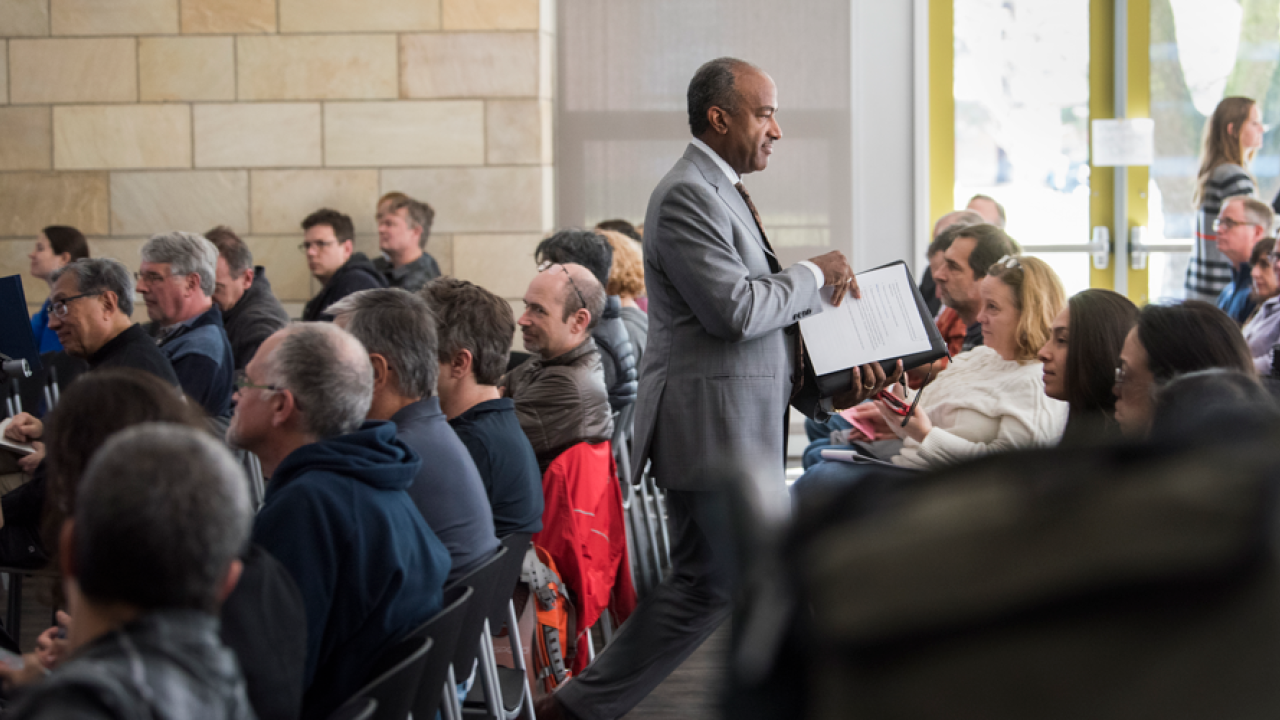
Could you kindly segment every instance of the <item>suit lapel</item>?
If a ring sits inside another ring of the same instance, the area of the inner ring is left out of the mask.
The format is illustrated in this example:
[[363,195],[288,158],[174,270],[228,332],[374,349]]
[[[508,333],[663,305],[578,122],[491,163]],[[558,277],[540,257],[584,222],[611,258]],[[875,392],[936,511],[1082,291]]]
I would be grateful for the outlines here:
[[687,148],[684,157],[692,162],[699,170],[705,179],[717,189],[717,194],[720,198],[748,229],[762,251],[776,261],[774,254],[764,243],[760,230],[740,193],[714,161],[695,145],[690,144]]

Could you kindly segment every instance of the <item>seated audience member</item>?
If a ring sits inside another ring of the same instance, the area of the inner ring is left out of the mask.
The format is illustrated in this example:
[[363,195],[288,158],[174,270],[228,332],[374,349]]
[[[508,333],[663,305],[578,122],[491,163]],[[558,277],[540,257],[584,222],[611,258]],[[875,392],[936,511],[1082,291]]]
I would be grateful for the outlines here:
[[313,276],[322,284],[322,288],[304,307],[302,321],[332,320],[325,311],[328,306],[348,295],[359,290],[387,287],[386,280],[362,252],[354,252],[354,226],[349,216],[324,207],[305,218],[302,223],[305,235],[300,247],[306,254],[308,267]]
[[262,344],[238,382],[237,405],[226,435],[231,445],[256,453],[269,480],[265,500],[254,523],[252,539],[284,566],[297,584],[305,603],[307,649],[301,718],[325,718],[362,686],[380,654],[442,608],[442,587],[450,566],[449,554],[427,525],[407,493],[423,461],[395,436],[395,425],[388,422],[363,423],[373,396],[373,371],[366,351],[348,332],[326,323],[302,323],[277,331]]
[[1156,393],[1152,414],[1151,439],[1168,446],[1229,441],[1239,436],[1246,422],[1250,430],[1275,426],[1280,420],[1280,409],[1273,394],[1267,390],[1255,375],[1225,368],[1212,368],[1178,375]]
[[600,222],[595,227],[595,231],[610,231],[620,233],[628,238],[638,244],[642,244],[642,237],[637,227],[628,221],[623,219],[613,219]]
[[1257,306],[1243,327],[1242,331],[1254,360],[1255,368],[1260,375],[1266,376],[1272,373],[1273,359],[1272,347],[1280,342],[1280,283],[1276,271],[1275,239],[1266,238],[1256,244],[1251,259],[1254,296]]
[[[629,335],[620,315],[621,305],[619,297],[609,295],[599,316],[593,313],[591,335],[600,354],[610,408],[615,412],[635,402],[638,389],[636,356]],[[542,265],[549,263],[573,263],[583,266],[593,274],[601,287],[607,287],[612,259],[612,251],[607,240],[595,232],[576,230],[563,230],[542,241],[536,249],[535,258]]]
[[221,311],[212,303],[218,254],[216,247],[203,237],[192,233],[176,231],[152,236],[142,248],[138,290],[144,299],[148,314],[159,330],[159,347],[169,359],[183,391],[197,401],[211,417],[229,416],[235,371],[235,362],[227,335],[223,328]]
[[[31,276],[52,285],[52,272],[71,262],[89,257],[89,248],[84,235],[76,228],[65,226],[47,226],[40,232],[32,252],[28,256]],[[57,352],[63,349],[55,331],[48,326],[50,313],[51,299],[46,299],[41,308],[32,318],[32,330],[40,353]]]
[[639,246],[620,233],[609,230],[602,230],[598,233],[607,239],[612,249],[612,259],[606,291],[608,296],[618,298],[621,307],[619,313],[621,320],[627,331],[635,357],[635,363],[638,375],[648,334],[648,317],[646,312],[640,308],[636,301],[645,295],[643,258]]
[[254,265],[252,253],[246,244],[229,227],[217,226],[204,235],[218,250],[213,300],[221,310],[223,325],[231,345],[236,369],[243,369],[264,339],[290,322],[289,316],[273,293],[263,267]]
[[612,439],[613,425],[600,357],[590,333],[605,303],[604,289],[592,273],[579,264],[546,264],[531,282],[524,298],[525,310],[518,320],[524,345],[534,355],[509,373],[501,384],[505,387],[505,395],[513,399],[520,426],[533,446],[542,473],[562,451],[579,442],[597,443]]
[[439,370],[435,321],[424,300],[403,290],[395,288],[361,291],[348,296],[329,308],[336,325],[351,333],[366,349],[374,371],[373,395],[368,420],[388,420],[395,424],[397,437],[425,461],[407,492],[428,525],[449,551],[452,563],[448,581],[457,579],[489,560],[498,549],[492,514],[479,473],[470,455],[449,424],[434,394]]
[[1240,325],[1246,320],[1255,307],[1254,303],[1250,260],[1255,244],[1272,233],[1274,213],[1267,204],[1247,196],[1234,196],[1225,201],[1214,224],[1217,249],[1230,261],[1232,268],[1232,279],[1218,296],[1217,305]]
[[[936,271],[944,262],[941,253],[944,248],[935,250],[931,243],[927,256],[928,264],[919,279],[920,291],[932,315],[936,318],[941,310],[941,299],[934,278]],[[957,210],[945,214],[938,218],[932,229],[931,242],[936,241],[942,232],[953,226],[963,226],[981,224],[985,222],[982,216],[971,210]]]
[[1118,435],[1119,429],[1115,422],[1115,396],[1113,392],[1116,364],[1126,337],[1137,321],[1138,309],[1129,299],[1110,290],[1090,289],[1074,295],[1052,324],[1050,337],[1040,350],[1038,356],[1043,365],[1043,380],[1046,396],[1068,403],[1068,419],[1063,435],[1063,444],[1081,444]]
[[[153,374],[177,387],[178,379],[169,360],[142,327],[132,322],[134,287],[132,275],[122,263],[111,258],[80,259],[54,271],[51,276],[53,281],[50,303],[49,325],[57,334],[67,354],[85,360],[91,371],[112,368],[134,368]],[[43,434],[43,423],[26,412],[17,414],[5,431],[5,437],[17,442],[39,443]],[[45,456],[43,444],[36,444],[37,451],[18,460],[20,466],[25,472],[33,472]]]
[[[200,408],[183,397],[174,387],[147,373],[131,369],[115,369],[89,373],[69,387],[49,417],[47,434],[50,456],[44,472],[2,498],[4,546],[11,546],[10,533],[32,540],[54,558],[58,553],[56,530],[76,504],[81,478],[97,450],[111,437],[124,429],[147,423],[173,423],[208,432],[211,425]],[[225,644],[235,652],[247,684],[249,697],[259,720],[280,720],[296,717],[301,700],[306,627],[298,589],[282,566],[259,548],[250,544],[241,557],[244,569],[239,583],[222,607],[221,635]],[[97,412],[102,408],[111,408],[109,413]],[[241,472],[236,476],[247,482]]]
[[503,397],[497,385],[502,376],[516,327],[510,306],[505,300],[467,281],[443,276],[427,284],[421,292],[437,321],[439,373],[437,383],[440,405],[450,424],[471,455],[488,496],[496,533],[501,538],[513,533],[536,533],[542,530],[543,498],[541,474],[533,448],[521,429],[512,399]]
[[1004,207],[991,197],[983,194],[976,194],[968,202],[965,209],[976,212],[983,218],[985,222],[993,225],[1003,230],[1006,224],[1006,212]]
[[1178,375],[1213,368],[1223,368],[1255,375],[1249,349],[1236,323],[1220,309],[1205,302],[1192,300],[1172,305],[1148,305],[1139,312],[1135,327],[1129,331],[1122,348],[1114,382],[1115,404],[1115,419],[1126,437],[1143,437],[1147,435],[1153,416],[1153,396],[1167,383]]
[[[61,526],[60,564],[72,622],[66,637],[71,657],[46,678],[32,684],[4,714],[9,718],[255,718],[235,656],[219,639],[218,609],[238,582],[242,567],[237,557],[247,538],[252,517],[244,475],[229,452],[205,432],[177,425],[147,424],[124,431],[106,442],[85,473],[72,521]],[[13,678],[14,671],[6,669],[1,674]]]
[[435,259],[425,251],[435,213],[429,204],[412,199],[401,193],[389,193],[378,202],[377,212],[379,247],[383,256],[373,260],[373,264],[383,275],[389,286],[415,292],[432,279],[440,276],[441,272]]
[[981,224],[948,228],[935,242],[947,237],[950,241],[943,253],[943,262],[934,278],[944,304],[956,311],[966,328],[961,351],[966,351],[983,344],[984,330],[977,320],[982,300],[979,287],[989,268],[997,259],[1015,254],[1014,245],[1004,231],[991,224]]
[[[929,385],[922,389],[924,398],[906,423],[881,400],[874,401],[884,423],[905,441],[900,452],[888,459],[901,469],[932,469],[983,454],[1059,441],[1067,418],[1067,403],[1046,397],[1041,364],[1035,357],[1050,336],[1051,323],[1067,302],[1060,281],[1049,266],[1037,258],[1008,256],[991,265],[980,284],[982,302],[979,318],[984,334],[984,346],[961,354]],[[867,472],[868,466],[829,461],[812,465],[794,486],[797,495],[825,485],[841,485],[857,480]],[[880,466],[873,471],[893,471]]]

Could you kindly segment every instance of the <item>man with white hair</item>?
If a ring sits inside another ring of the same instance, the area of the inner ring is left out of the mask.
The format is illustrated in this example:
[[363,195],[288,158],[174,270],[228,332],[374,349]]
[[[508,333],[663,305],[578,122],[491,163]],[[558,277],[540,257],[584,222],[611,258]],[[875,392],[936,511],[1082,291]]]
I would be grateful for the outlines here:
[[220,311],[213,302],[218,251],[210,241],[194,233],[175,231],[152,236],[142,248],[137,289],[144,299],[149,317],[159,329],[158,344],[171,363],[184,392],[192,397],[213,417],[224,417],[230,414],[235,365],[232,349],[224,328]]
[[442,609],[443,586],[451,564],[448,551],[429,527],[407,493],[423,463],[416,453],[396,437],[396,425],[385,421],[364,422],[373,398],[374,374],[366,349],[349,332],[328,323],[298,323],[278,331],[266,340],[237,379],[236,408],[226,436],[229,444],[256,453],[269,480],[263,505],[255,521],[251,539],[285,566],[301,592],[306,610],[307,648],[301,718],[326,718],[362,686],[380,653]]

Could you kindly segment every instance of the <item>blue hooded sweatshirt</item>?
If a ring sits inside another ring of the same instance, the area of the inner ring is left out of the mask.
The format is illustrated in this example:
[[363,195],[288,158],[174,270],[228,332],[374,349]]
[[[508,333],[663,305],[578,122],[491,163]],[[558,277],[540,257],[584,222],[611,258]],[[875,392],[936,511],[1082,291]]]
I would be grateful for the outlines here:
[[300,447],[282,460],[268,483],[264,504],[255,521],[253,538],[291,573],[305,602],[308,635],[302,718],[324,718],[362,687],[381,653],[442,609],[442,588],[450,569],[450,554],[427,525],[405,490],[412,484],[421,465],[420,457],[396,438],[396,426],[388,422],[368,422],[358,431]]

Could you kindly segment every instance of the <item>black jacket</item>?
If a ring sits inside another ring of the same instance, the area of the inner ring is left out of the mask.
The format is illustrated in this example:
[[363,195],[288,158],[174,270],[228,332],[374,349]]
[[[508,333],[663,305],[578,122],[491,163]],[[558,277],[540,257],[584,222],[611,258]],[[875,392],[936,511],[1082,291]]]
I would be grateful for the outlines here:
[[617,412],[636,401],[638,388],[636,358],[630,336],[621,318],[621,305],[618,296],[608,296],[604,310],[592,336],[599,348],[611,410]]
[[363,253],[355,252],[349,259],[330,279],[320,291],[304,306],[302,321],[332,321],[332,316],[323,312],[328,307],[348,295],[361,290],[387,287],[386,280]]
[[233,308],[221,312],[224,328],[231,343],[236,370],[243,369],[252,358],[257,349],[266,338],[289,323],[288,314],[273,293],[263,267],[256,266],[254,281]]

